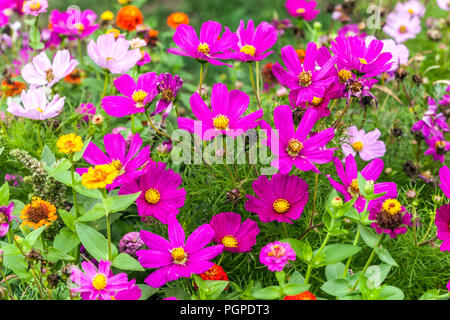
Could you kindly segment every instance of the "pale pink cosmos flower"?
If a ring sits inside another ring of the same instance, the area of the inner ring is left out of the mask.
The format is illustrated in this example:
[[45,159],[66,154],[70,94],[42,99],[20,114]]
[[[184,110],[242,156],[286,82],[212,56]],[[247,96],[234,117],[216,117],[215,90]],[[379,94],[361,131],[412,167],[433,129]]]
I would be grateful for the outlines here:
[[[450,11],[450,1],[448,0],[437,0],[437,3],[439,7],[443,10]],[[449,290],[450,292],[450,289]]]
[[397,12],[393,12],[388,15],[386,20],[386,24],[383,28],[384,32],[394,38],[397,43],[402,43],[410,39],[414,39],[421,30],[421,25],[420,18],[416,16],[412,16],[407,13]]
[[48,5],[48,1],[46,0],[28,0],[23,3],[23,13],[29,15],[37,16],[43,13],[47,12]]
[[46,85],[51,87],[65,77],[73,72],[73,71],[79,63],[77,60],[71,58],[69,50],[61,50],[56,53],[52,63],[44,51],[33,58],[32,62],[25,65],[21,72],[21,74],[25,81],[30,84],[32,88]]
[[378,139],[382,133],[377,129],[373,131],[366,133],[364,129],[358,130],[356,126],[350,126],[347,133],[348,137],[344,141],[342,147],[343,153],[347,156],[351,153],[354,157],[358,152],[360,157],[363,161],[369,161],[376,158],[381,158],[386,153],[386,148],[384,142]]
[[414,16],[423,17],[425,13],[425,9],[424,5],[419,2],[421,1],[415,0],[411,0],[403,3],[400,2],[396,4],[394,11],[399,12],[406,13],[410,15],[410,16]]
[[47,98],[45,86],[35,89],[31,89],[27,91],[22,91],[21,96],[22,104],[12,100],[8,103],[7,111],[16,116],[23,117],[35,120],[43,120],[55,117],[60,113],[64,105],[65,97],[61,98],[56,94],[50,102]]
[[97,42],[93,40],[90,41],[87,47],[88,54],[95,63],[101,67],[107,69],[114,74],[122,74],[126,72],[136,65],[136,64],[142,57],[141,51],[138,49],[129,50],[130,42],[124,38],[118,37],[116,40],[114,34],[110,33],[98,37]]

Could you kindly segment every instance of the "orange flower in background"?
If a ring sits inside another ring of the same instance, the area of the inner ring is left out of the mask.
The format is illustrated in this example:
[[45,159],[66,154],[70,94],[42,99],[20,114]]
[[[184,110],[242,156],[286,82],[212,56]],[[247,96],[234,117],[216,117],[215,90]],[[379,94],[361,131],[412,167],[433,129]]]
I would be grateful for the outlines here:
[[117,26],[122,29],[126,30],[130,32],[136,30],[137,26],[143,23],[143,16],[141,12],[137,7],[132,5],[128,5],[121,8],[117,14],[116,21]]
[[302,64],[304,63],[305,58],[306,54],[306,50],[302,49],[297,49],[295,50]]
[[151,38],[156,37],[158,36],[159,32],[158,30],[150,29],[148,32],[148,36]]
[[1,97],[4,93],[7,97],[11,97],[19,95],[26,87],[26,84],[22,82],[14,81],[9,81],[4,80],[1,85],[0,95]]
[[27,204],[22,210],[20,214],[20,219],[23,220],[22,225],[24,226],[28,226],[34,229],[37,229],[43,226],[48,226],[57,219],[56,210],[55,206],[47,201],[45,201],[38,197],[33,197],[31,203]]
[[189,18],[185,13],[179,12],[175,12],[177,13],[172,13],[167,19],[167,24],[174,29],[176,29],[179,25],[184,24],[189,24]]
[[76,68],[72,73],[68,75],[64,78],[65,82],[72,84],[81,84],[82,80],[82,79],[85,75],[84,71],[81,70]]
[[305,292],[298,294],[299,295],[287,296],[283,299],[285,300],[317,300],[315,296],[310,292],[309,291],[305,291]]

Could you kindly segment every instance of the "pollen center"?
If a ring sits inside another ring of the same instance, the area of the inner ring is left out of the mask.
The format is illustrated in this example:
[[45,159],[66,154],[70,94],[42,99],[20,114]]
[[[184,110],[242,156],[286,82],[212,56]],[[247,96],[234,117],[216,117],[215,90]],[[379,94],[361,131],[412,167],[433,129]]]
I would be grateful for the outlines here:
[[285,254],[286,249],[283,246],[275,245],[271,248],[271,250],[268,254],[268,256],[273,257],[280,258],[284,256]]
[[230,235],[227,235],[223,237],[221,241],[224,246],[230,248],[236,248],[238,243],[236,238],[234,236]]
[[314,97],[311,103],[315,106],[316,106],[320,105],[323,101],[324,99],[322,98]]
[[297,14],[302,14],[306,12],[305,8],[298,8],[296,11]]
[[93,278],[92,283],[93,287],[97,290],[101,290],[105,289],[105,288],[107,284],[107,280],[104,274],[99,273]]
[[439,155],[445,155],[446,151],[446,142],[442,140],[438,140],[437,142],[436,140],[435,147],[436,153]]
[[254,46],[250,45],[247,45],[243,46],[240,50],[240,52],[242,52],[246,54],[251,55],[253,57],[255,55],[256,49]]
[[151,188],[147,190],[145,194],[145,199],[147,203],[151,204],[155,204],[159,202],[161,198],[160,193],[159,191],[153,188]]
[[287,200],[283,199],[278,199],[274,201],[273,205],[273,209],[278,213],[282,214],[286,213],[289,209],[290,208],[290,204]]
[[408,12],[412,15],[414,14],[414,10],[410,8],[409,10],[408,8]]
[[197,51],[206,55],[209,54],[210,50],[210,48],[208,44],[206,43],[200,43],[197,48]]
[[46,74],[46,80],[49,82],[53,81],[55,78],[54,73],[53,75],[53,71],[54,70],[50,69],[45,72]]
[[229,119],[227,116],[218,114],[216,117],[213,118],[213,126],[218,130],[226,130],[228,127],[229,123]]
[[383,210],[387,212],[391,215],[395,215],[398,214],[401,210],[401,205],[399,201],[395,199],[386,199],[382,205]]
[[398,30],[399,33],[403,34],[408,32],[408,30],[406,26],[405,25],[401,25]]
[[302,150],[304,146],[302,145],[304,144],[296,139],[290,139],[287,146],[286,150],[289,155],[293,157],[297,156]]
[[187,260],[187,254],[183,248],[181,247],[177,247],[179,248],[175,248],[170,251],[172,257],[175,264],[184,265]]
[[29,7],[31,11],[36,11],[40,10],[41,6],[38,0],[37,2],[33,3],[31,3]]
[[139,107],[143,107],[143,103],[146,98],[148,94],[148,93],[142,90],[135,90],[132,96],[133,101],[135,101],[137,106]]
[[363,143],[361,141],[357,141],[353,143],[352,146],[355,151],[360,152],[363,148]]
[[361,63],[366,65],[367,64],[368,64],[366,60],[367,59],[361,58],[359,58],[359,59]]
[[174,98],[173,91],[170,89],[166,89],[161,92],[161,98],[166,101],[168,101],[170,102],[174,100]]
[[27,211],[28,216],[28,220],[34,223],[38,223],[43,220],[47,219],[49,215],[49,209],[45,203],[43,202],[41,198],[37,197],[33,197],[31,203],[31,204]]
[[353,179],[348,189],[348,191],[352,197],[356,197],[359,196],[360,193],[358,181],[357,179]]
[[344,69],[343,69],[338,72],[339,79],[341,83],[344,83],[352,77],[352,72],[348,70]]
[[303,87],[308,87],[312,82],[312,76],[311,72],[307,71],[304,71],[298,76],[299,80],[299,85]]
[[76,23],[74,26],[74,28],[78,30],[79,32],[83,32],[85,28],[83,24],[81,23]]

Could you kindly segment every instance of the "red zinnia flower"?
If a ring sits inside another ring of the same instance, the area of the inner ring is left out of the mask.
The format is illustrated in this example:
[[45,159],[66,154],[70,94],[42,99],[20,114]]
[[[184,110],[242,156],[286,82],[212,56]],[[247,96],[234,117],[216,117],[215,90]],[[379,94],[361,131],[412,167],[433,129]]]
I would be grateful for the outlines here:
[[284,300],[317,300],[315,296],[310,292],[308,290],[297,295],[288,296],[284,297]]

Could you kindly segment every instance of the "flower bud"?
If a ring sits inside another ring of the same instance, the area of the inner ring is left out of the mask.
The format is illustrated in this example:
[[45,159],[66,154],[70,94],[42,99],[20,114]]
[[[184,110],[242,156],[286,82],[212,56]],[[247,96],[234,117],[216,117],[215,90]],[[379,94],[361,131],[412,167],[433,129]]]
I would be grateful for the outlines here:
[[163,157],[167,155],[169,155],[172,150],[173,146],[171,141],[165,141],[157,147],[156,150],[158,154],[159,155]]
[[319,30],[322,28],[322,24],[318,21],[316,21],[315,23],[314,21],[313,27],[314,29]]
[[335,197],[334,199],[333,197],[333,201],[332,199],[331,205],[333,209],[337,209],[341,207],[343,205],[343,201],[341,197]]
[[372,180],[368,180],[365,185],[364,188],[365,193],[369,194],[373,194],[374,192],[374,181]]

